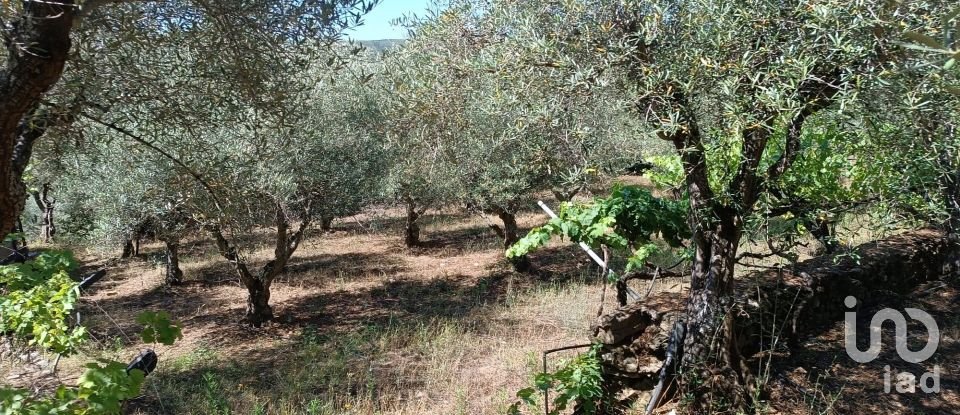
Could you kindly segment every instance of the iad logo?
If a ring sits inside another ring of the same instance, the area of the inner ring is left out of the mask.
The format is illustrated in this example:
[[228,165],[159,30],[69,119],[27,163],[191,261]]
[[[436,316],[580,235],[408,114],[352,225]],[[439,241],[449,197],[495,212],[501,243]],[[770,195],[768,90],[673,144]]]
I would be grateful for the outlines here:
[[[907,344],[907,320],[901,312],[886,307],[873,316],[870,323],[870,340],[868,350],[860,351],[856,344],[857,335],[856,330],[856,312],[845,312],[845,346],[847,354],[854,360],[860,363],[867,363],[873,361],[879,356],[882,346],[881,328],[884,321],[892,321],[895,326],[895,337],[897,353],[904,360],[911,363],[920,363],[930,358],[936,351],[939,345],[940,337],[939,327],[931,315],[921,310],[909,307],[904,310],[908,316],[921,322],[929,332],[926,345],[918,351],[911,351]],[[920,389],[926,393],[940,393],[940,367],[935,364],[933,372],[925,373],[920,378]],[[917,385],[916,378],[911,372],[896,373],[896,389],[898,393],[914,393]],[[891,374],[890,365],[884,367],[884,391],[889,394],[891,390]],[[853,309],[857,304],[856,298],[852,296],[847,296],[844,302],[847,308]]]

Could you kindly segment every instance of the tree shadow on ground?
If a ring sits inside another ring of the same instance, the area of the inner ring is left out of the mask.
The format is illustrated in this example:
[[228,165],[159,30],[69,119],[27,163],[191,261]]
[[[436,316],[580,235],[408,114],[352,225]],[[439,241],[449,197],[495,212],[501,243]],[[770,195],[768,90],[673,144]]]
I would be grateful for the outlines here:
[[311,282],[318,284],[328,282],[335,278],[345,275],[355,278],[359,276],[378,275],[394,275],[402,273],[408,270],[400,256],[380,253],[351,253],[327,254],[320,254],[308,256],[295,256],[286,267],[284,274],[278,280],[294,283]]
[[[402,215],[395,214],[389,215],[384,214],[371,216],[365,215],[334,219],[331,228],[332,233],[346,233],[354,235],[360,235],[372,233],[397,235],[402,238],[402,233],[406,226],[406,218]],[[422,228],[436,226],[444,226],[463,222],[475,216],[468,213],[431,210],[419,218],[418,223]]]
[[[481,279],[459,275],[429,280],[383,278],[381,283],[365,287],[334,291],[328,284],[341,267],[354,266],[348,275],[394,273],[403,269],[398,259],[379,255],[348,254],[338,256],[320,255],[297,259],[287,272],[297,276],[287,279],[281,278],[274,284],[274,291],[284,286],[301,286],[305,280],[313,288],[328,287],[321,292],[272,302],[277,317],[268,329],[258,331],[247,327],[242,321],[246,290],[230,274],[229,264],[214,264],[192,272],[182,285],[173,287],[160,286],[130,294],[102,296],[98,299],[82,298],[80,310],[85,324],[94,338],[130,345],[139,343],[136,334],[141,329],[134,317],[141,311],[166,311],[175,319],[184,323],[185,329],[202,333],[201,340],[214,344],[230,343],[232,339],[260,335],[272,336],[299,327],[310,325],[322,330],[338,330],[374,324],[387,324],[391,319],[426,320],[433,318],[462,318],[478,307],[503,300],[515,275],[511,272],[495,272]],[[308,271],[330,267],[328,272],[317,274]]]
[[127,413],[163,414],[206,413],[376,413],[415,398],[415,392],[427,390],[427,380],[422,376],[432,365],[421,353],[414,337],[425,329],[406,322],[395,323],[388,326],[368,325],[361,329],[333,334],[320,333],[310,327],[305,328],[287,342],[270,344],[246,350],[239,356],[211,347],[202,347],[187,355],[161,362],[156,372],[148,378],[143,395],[127,403]]
[[411,249],[415,255],[427,255],[442,258],[454,257],[473,252],[498,249],[502,249],[503,240],[486,225],[478,225],[449,229],[422,229],[420,245]]
[[[490,319],[485,316],[493,310],[485,306],[503,301],[509,294],[514,273],[501,273],[482,279],[460,276],[430,280],[392,280],[366,289],[317,294],[277,305],[283,314],[266,328],[242,333],[239,325],[219,325],[223,315],[197,316],[185,321],[188,330],[207,330],[200,351],[168,361],[162,361],[144,396],[130,403],[130,409],[153,414],[171,414],[191,410],[207,413],[223,413],[225,409],[238,413],[251,413],[257,403],[267,403],[266,413],[290,412],[292,406],[301,409],[312,405],[326,405],[327,413],[346,413],[350,407],[364,401],[374,407],[352,409],[371,413],[408,403],[410,399],[432,399],[424,374],[436,365],[424,352],[434,341],[435,337],[452,327],[459,333],[484,333]],[[281,332],[294,333],[284,341],[252,346],[243,350],[242,359],[219,347],[241,335],[274,337]],[[186,301],[196,301],[197,292],[187,296]]]
[[[347,276],[354,278],[365,276],[401,273],[406,270],[403,260],[399,256],[380,253],[362,253],[349,252],[336,254],[294,255],[289,261],[282,274],[278,276],[275,283],[306,284],[313,286],[319,286],[332,281],[336,278]],[[232,265],[225,260],[215,260],[198,267],[192,266],[185,270],[184,285],[215,286],[222,283],[239,281],[235,270]],[[263,261],[254,261],[247,264],[252,272],[257,272],[267,262]]]
[[[248,334],[251,330],[245,330],[240,323],[243,316],[243,308],[233,306],[234,302],[227,299],[214,298],[209,295],[208,288],[196,283],[177,287],[157,286],[151,289],[133,294],[103,298],[97,300],[90,298],[81,298],[79,311],[82,316],[82,322],[95,342],[106,344],[120,344],[128,346],[140,344],[139,334],[142,327],[135,319],[136,315],[144,311],[163,311],[169,313],[172,319],[183,323],[186,329],[205,333],[205,336],[221,339],[234,335]],[[238,297],[238,304],[242,304],[242,297]]]
[[[902,311],[906,307],[918,308],[931,314],[938,324],[941,335],[937,351],[928,361],[917,363],[906,362],[897,354],[895,326],[888,322],[883,325],[882,334],[883,346],[877,359],[867,363],[857,363],[846,353],[845,345],[844,322],[836,322],[815,337],[807,340],[790,354],[775,358],[769,388],[774,397],[771,401],[783,405],[801,405],[814,413],[915,414],[960,414],[960,319],[956,314],[955,306],[960,298],[960,290],[955,282],[941,281],[923,285],[907,295],[897,296],[886,293],[857,311],[857,348],[863,352],[869,345],[869,325],[873,315],[882,308],[887,307]],[[925,346],[928,336],[925,327],[920,323],[908,317],[908,349],[916,351]],[[923,374],[933,371],[935,365],[939,367],[940,393],[924,393],[918,384]],[[897,373],[910,372],[918,383],[914,393],[900,393],[896,392]],[[890,393],[885,390],[885,380],[887,372],[891,381]]]
[[413,321],[426,321],[437,318],[462,318],[472,313],[478,308],[499,302],[508,295],[510,285],[516,273],[502,272],[478,279],[459,275],[429,280],[399,279],[388,280],[379,285],[367,289],[321,293],[286,304],[284,320],[296,325],[316,327],[320,331],[347,329],[372,325],[390,324],[392,320]]

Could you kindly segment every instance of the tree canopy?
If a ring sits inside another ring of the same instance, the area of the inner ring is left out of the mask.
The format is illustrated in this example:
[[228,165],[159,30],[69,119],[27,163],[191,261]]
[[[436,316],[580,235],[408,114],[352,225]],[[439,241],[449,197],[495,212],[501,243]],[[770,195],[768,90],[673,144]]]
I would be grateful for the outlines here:
[[[149,236],[164,242],[168,284],[182,283],[178,246],[187,239],[205,240],[215,247],[247,292],[245,320],[258,328],[274,318],[270,289],[311,231],[374,206],[404,209],[406,246],[420,244],[422,218],[428,210],[453,207],[472,214],[498,216],[505,254],[518,272],[535,271],[527,258],[557,235],[618,256],[624,273],[611,275],[621,289],[629,277],[682,265],[690,285],[684,318],[671,335],[682,354],[662,373],[679,374],[680,385],[695,396],[692,412],[750,408],[755,375],[742,361],[735,303],[738,271],[753,259],[777,258],[778,267],[798,262],[801,245],[815,239],[824,255],[846,255],[844,218],[863,215],[879,233],[895,228],[938,227],[952,247],[944,268],[950,274],[960,269],[960,11],[947,2],[711,0],[567,0],[544,2],[514,0],[455,0],[437,5],[425,16],[405,20],[411,38],[378,52],[341,38],[343,30],[358,25],[377,1],[165,1],[88,0],[55,2],[24,1],[0,3],[0,32],[4,40],[0,81],[0,235],[13,234],[31,195],[48,231],[43,238],[115,247]],[[0,331],[26,338],[40,348],[71,354],[84,339],[84,329],[66,323],[80,293],[70,277],[77,264],[69,253],[53,251],[17,265],[0,267]],[[61,389],[53,401],[33,400],[24,392],[0,392],[0,402],[34,405],[36,414],[69,400],[71,413],[109,413],[138,390],[143,376],[115,380],[122,368],[115,362],[100,362],[75,389]],[[568,401],[597,410],[602,393],[570,387],[571,370],[586,369],[594,380],[596,348],[542,383],[542,390],[559,385]],[[522,238],[518,214],[548,196],[560,203],[559,215]],[[144,317],[146,343],[173,341],[180,328],[155,313]],[[592,193],[635,167],[644,171],[641,185],[614,185],[608,194]],[[253,257],[256,234],[268,234],[273,254],[263,262]],[[111,379],[112,394],[102,399],[88,389]],[[56,217],[64,226],[49,232]]]

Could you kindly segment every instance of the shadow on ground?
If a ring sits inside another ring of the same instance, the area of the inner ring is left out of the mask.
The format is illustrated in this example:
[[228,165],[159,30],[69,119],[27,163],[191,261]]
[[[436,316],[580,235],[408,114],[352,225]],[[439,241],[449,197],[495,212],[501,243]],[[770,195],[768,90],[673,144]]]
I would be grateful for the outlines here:
[[[956,305],[960,300],[960,290],[956,281],[937,281],[921,286],[909,294],[901,296],[885,292],[875,298],[879,301],[867,301],[868,305],[857,310],[857,345],[859,350],[867,350],[869,346],[869,327],[872,316],[882,308],[887,307],[902,311],[906,307],[918,308],[931,314],[937,322],[941,334],[937,351],[928,361],[917,363],[906,362],[897,354],[895,342],[895,326],[889,322],[885,323],[882,331],[883,347],[877,359],[863,364],[856,362],[845,351],[844,322],[837,322],[816,337],[806,341],[790,355],[774,360],[773,375],[769,385],[773,395],[772,402],[779,406],[806,408],[810,413],[915,414],[960,414],[960,319],[956,314]],[[908,318],[908,348],[915,351],[921,349],[926,343],[928,336],[923,324]],[[932,373],[938,366],[940,392],[926,394],[919,386],[920,379],[927,372]],[[896,391],[897,373],[911,373],[918,383],[914,393],[900,393]],[[890,393],[884,387],[888,372],[890,380]]]
[[426,321],[437,318],[463,318],[485,305],[497,303],[508,295],[508,286],[515,277],[514,273],[499,273],[478,280],[458,275],[425,281],[409,279],[386,281],[382,284],[368,289],[315,294],[285,305],[285,315],[280,319],[302,326],[312,326],[322,331],[355,328],[370,325],[389,325],[393,321]]

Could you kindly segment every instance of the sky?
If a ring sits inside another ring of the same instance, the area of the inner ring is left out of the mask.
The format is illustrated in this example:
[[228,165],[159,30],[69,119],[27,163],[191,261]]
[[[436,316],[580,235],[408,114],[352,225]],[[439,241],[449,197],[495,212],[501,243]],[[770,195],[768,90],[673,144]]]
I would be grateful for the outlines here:
[[406,29],[391,25],[391,21],[407,14],[415,14],[423,16],[432,0],[382,0],[369,14],[363,18],[364,24],[356,29],[344,32],[345,36],[355,40],[401,39],[406,37]]

